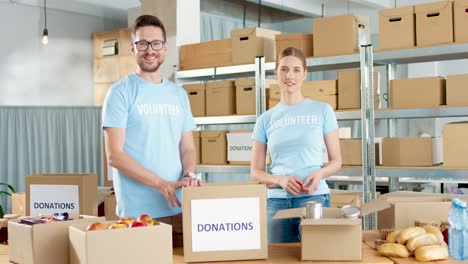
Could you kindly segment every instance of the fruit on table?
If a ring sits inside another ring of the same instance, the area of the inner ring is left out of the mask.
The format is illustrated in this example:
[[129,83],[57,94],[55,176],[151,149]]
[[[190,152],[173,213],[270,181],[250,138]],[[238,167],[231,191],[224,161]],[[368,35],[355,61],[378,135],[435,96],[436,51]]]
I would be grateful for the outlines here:
[[426,246],[423,246],[416,249],[414,253],[417,261],[423,262],[440,260],[447,259],[449,255],[448,250],[446,247],[439,245],[430,245]]
[[94,222],[96,223],[91,223],[86,229],[86,231],[90,231],[103,230],[107,229],[107,225],[103,223],[99,222]]
[[380,255],[388,257],[400,257],[405,258],[410,256],[410,253],[408,249],[403,245],[395,243],[385,243],[381,245],[380,245],[377,250]]
[[121,223],[117,222],[115,223],[114,223],[110,225],[109,225],[108,229],[117,229],[128,228],[128,225],[124,222]]
[[399,234],[402,231],[400,230],[396,230],[387,235],[386,241],[390,243],[395,243],[397,242],[397,238]]
[[410,227],[402,230],[399,234],[397,238],[398,243],[404,245],[406,244],[409,239],[418,235],[426,233],[425,229],[421,227]]
[[127,223],[127,226],[129,226],[136,220],[132,217],[127,217],[119,219],[119,222],[123,222]]
[[434,234],[430,233],[424,233],[419,235],[415,236],[408,240],[406,246],[410,252],[414,251],[418,248],[422,246],[440,244],[439,240],[438,239]]
[[160,223],[156,221],[153,218],[147,214],[144,214],[140,215],[137,219],[137,221],[146,223],[149,226],[157,225]]
[[147,226],[146,222],[135,221],[131,223],[129,227],[131,228],[138,227],[142,227]]

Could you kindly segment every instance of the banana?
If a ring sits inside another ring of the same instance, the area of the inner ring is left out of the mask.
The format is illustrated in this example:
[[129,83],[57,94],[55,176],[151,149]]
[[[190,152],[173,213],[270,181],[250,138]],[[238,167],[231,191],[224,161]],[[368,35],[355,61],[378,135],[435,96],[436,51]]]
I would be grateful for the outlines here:
[[412,252],[421,246],[432,245],[440,244],[440,243],[438,239],[434,234],[430,233],[424,233],[419,235],[415,236],[408,240],[406,246],[410,252]]
[[403,245],[395,243],[384,243],[378,247],[378,253],[383,256],[390,257],[399,257],[406,258],[410,256],[410,253],[407,248]]
[[417,235],[426,233],[425,229],[421,227],[410,227],[402,230],[399,234],[397,238],[398,243],[404,245],[408,242],[407,241],[413,237],[417,236]]
[[422,262],[441,260],[447,259],[449,255],[448,250],[448,249],[440,245],[429,245],[427,246],[422,246],[416,249],[414,253],[415,255],[416,260]]

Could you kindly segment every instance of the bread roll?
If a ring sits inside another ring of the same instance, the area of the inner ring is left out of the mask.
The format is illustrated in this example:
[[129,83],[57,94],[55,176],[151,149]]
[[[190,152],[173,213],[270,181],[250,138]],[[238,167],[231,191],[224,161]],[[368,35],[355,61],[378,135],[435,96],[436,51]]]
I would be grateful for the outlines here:
[[439,228],[436,227],[431,225],[425,225],[427,226],[423,226],[423,227],[427,233],[429,233],[434,234],[437,238],[439,242],[440,243],[444,242],[444,238],[442,233]]
[[412,252],[421,246],[432,245],[440,244],[440,243],[438,239],[434,234],[430,233],[424,233],[419,235],[415,236],[408,240],[406,246],[410,252]]
[[418,235],[426,233],[426,231],[421,227],[410,227],[402,230],[399,234],[397,238],[398,243],[404,245],[406,244],[409,239]]
[[399,234],[402,231],[400,230],[396,230],[387,235],[386,241],[390,243],[395,243],[397,242],[397,238]]
[[385,243],[381,245],[380,245],[377,250],[380,255],[388,257],[409,257],[410,253],[407,248],[403,245],[395,243]]
[[448,249],[440,245],[430,245],[426,246],[423,246],[416,249],[414,253],[415,255],[416,260],[422,262],[441,260],[448,259],[449,255]]

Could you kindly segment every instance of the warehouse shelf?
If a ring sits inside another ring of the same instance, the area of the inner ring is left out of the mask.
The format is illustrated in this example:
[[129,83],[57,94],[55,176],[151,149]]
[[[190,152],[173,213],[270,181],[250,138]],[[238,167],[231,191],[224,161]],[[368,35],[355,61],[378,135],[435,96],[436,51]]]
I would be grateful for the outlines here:
[[436,46],[405,49],[392,50],[384,51],[374,51],[374,64],[405,64],[410,63],[429,62],[438,61],[453,60],[464,59],[468,58],[468,42],[463,44],[452,44]]
[[189,70],[179,71],[176,72],[176,78],[182,80],[182,79],[187,80],[202,80],[211,79],[215,77],[224,78],[237,78],[251,76],[255,73],[256,68],[256,64],[247,64],[243,65],[238,65],[219,67],[200,69]]
[[256,116],[254,115],[232,115],[230,116],[221,116],[199,117],[195,117],[194,119],[196,124],[199,125],[204,125],[225,124],[254,124],[256,121]]
[[468,115],[468,106],[460,107],[452,107],[442,106],[435,108],[428,108],[406,109],[382,109],[375,111],[375,119],[382,119],[395,118],[399,119],[418,118],[428,118],[451,117],[464,117]]

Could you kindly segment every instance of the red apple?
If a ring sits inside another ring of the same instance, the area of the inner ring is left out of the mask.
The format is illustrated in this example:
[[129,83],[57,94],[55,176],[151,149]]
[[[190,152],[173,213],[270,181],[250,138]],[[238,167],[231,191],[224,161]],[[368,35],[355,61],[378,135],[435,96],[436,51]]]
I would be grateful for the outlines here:
[[129,227],[131,228],[138,227],[142,227],[147,226],[147,223],[138,221],[134,221],[134,223],[133,221]]
[[137,221],[142,222],[144,222],[148,224],[149,223],[153,221],[152,217],[147,214],[144,214],[140,215],[137,219]]
[[127,224],[127,226],[129,226],[136,220],[132,217],[127,217],[119,219],[119,221],[117,222],[121,223],[123,222]]
[[117,222],[118,223],[114,223],[109,226],[108,229],[117,229],[128,228],[128,225],[124,222],[121,223]]
[[90,231],[103,230],[107,229],[107,225],[103,223],[99,222],[94,222],[96,223],[91,223],[86,229],[86,231]]

